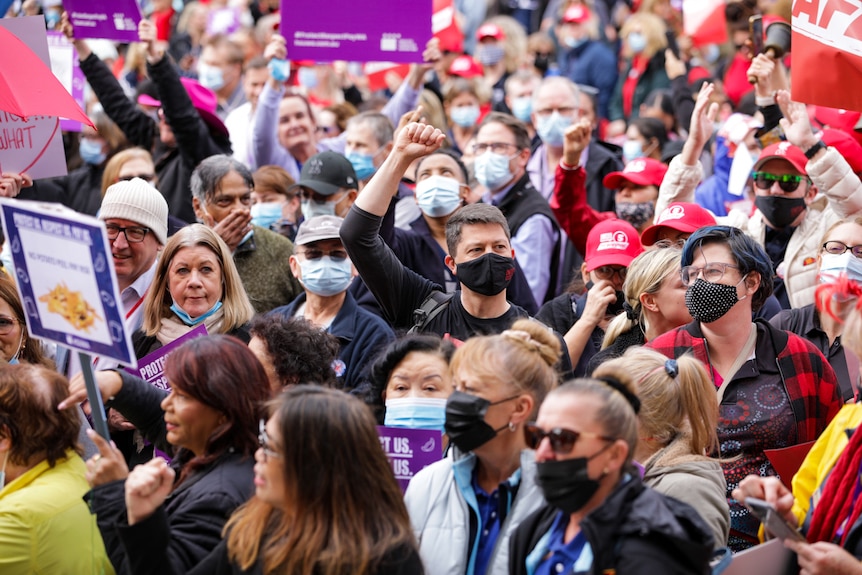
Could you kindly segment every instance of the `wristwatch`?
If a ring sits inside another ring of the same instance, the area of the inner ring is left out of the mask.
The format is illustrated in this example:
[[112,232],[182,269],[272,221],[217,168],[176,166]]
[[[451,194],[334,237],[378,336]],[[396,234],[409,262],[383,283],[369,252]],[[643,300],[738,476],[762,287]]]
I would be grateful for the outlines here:
[[804,155],[810,160],[813,159],[816,154],[822,149],[826,149],[827,145],[821,140],[814,145],[804,151]]

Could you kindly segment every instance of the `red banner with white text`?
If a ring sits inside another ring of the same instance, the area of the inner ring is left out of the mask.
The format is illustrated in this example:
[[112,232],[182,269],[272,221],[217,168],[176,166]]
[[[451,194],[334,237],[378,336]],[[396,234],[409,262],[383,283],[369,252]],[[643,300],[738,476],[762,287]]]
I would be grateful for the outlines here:
[[862,112],[862,0],[794,0],[792,14],[792,56],[791,95],[793,100],[807,103]]

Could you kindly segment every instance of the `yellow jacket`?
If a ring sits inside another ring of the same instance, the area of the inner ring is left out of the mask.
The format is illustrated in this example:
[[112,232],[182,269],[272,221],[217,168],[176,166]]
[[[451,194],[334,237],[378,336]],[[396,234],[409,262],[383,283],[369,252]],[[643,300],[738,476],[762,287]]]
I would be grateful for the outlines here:
[[74,451],[67,451],[67,457],[51,468],[46,460],[38,464],[0,490],[0,572],[4,575],[65,575],[114,574],[114,570],[107,556],[99,529],[82,496],[90,489],[84,475],[86,470],[83,460]]

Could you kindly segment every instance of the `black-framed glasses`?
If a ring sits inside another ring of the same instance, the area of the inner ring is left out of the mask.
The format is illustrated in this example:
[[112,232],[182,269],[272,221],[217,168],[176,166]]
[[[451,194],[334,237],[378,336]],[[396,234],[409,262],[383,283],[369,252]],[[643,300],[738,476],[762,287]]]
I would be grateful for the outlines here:
[[849,250],[855,258],[862,258],[862,245],[849,246],[839,241],[828,241],[821,246],[824,252],[835,255],[840,255]]
[[716,283],[720,281],[728,268],[739,270],[738,266],[726,263],[716,262],[712,262],[703,267],[687,266],[683,267],[680,272],[683,285],[687,286],[694,283],[699,275],[702,273],[703,279],[710,283]]
[[124,233],[127,243],[138,243],[143,242],[146,236],[151,230],[145,227],[137,226],[122,227],[115,224],[106,224],[107,235],[109,240],[112,241],[116,240],[120,233]]
[[500,155],[508,155],[511,150],[517,151],[518,147],[514,144],[503,142],[492,142],[488,143],[475,143],[472,148],[474,155],[481,155],[490,150],[492,153]]
[[667,239],[663,239],[657,241],[653,244],[655,248],[664,249],[672,248],[677,249],[681,249],[685,246],[686,239],[681,239],[673,240]]
[[266,426],[266,420],[262,419],[259,422],[259,433],[258,438],[259,444],[264,456],[264,462],[267,462],[269,457],[272,457],[278,459],[284,456],[270,447],[270,440],[266,431],[265,424]]
[[780,189],[784,192],[789,193],[797,190],[801,182],[807,180],[806,176],[787,174],[779,175],[762,172],[753,172],[752,177],[754,181],[754,185],[759,189],[764,190],[769,190],[772,186],[774,182],[778,182]]
[[0,316],[0,335],[7,335],[11,332],[14,327],[19,321],[15,318],[4,316]]
[[617,276],[621,282],[625,281],[627,274],[627,268],[624,267],[616,268],[609,266],[601,266],[593,270],[593,271],[599,279],[606,280],[612,280],[613,276]]
[[324,256],[329,256],[334,261],[343,261],[347,259],[348,255],[346,251],[342,249],[339,249],[327,251],[313,248],[311,249],[304,249],[301,251],[296,252],[309,260],[317,260]]
[[579,439],[582,437],[591,437],[601,439],[605,441],[612,442],[616,440],[615,438],[589,432],[580,432],[564,428],[556,428],[546,431],[534,423],[527,423],[524,427],[524,436],[527,447],[531,449],[537,449],[546,436],[550,442],[552,450],[559,455],[566,455],[570,453]]
[[567,106],[561,106],[559,107],[552,107],[539,109],[535,111],[536,115],[540,117],[546,117],[551,115],[556,111],[560,116],[571,117],[571,116],[580,117],[583,113],[583,109],[579,107]]

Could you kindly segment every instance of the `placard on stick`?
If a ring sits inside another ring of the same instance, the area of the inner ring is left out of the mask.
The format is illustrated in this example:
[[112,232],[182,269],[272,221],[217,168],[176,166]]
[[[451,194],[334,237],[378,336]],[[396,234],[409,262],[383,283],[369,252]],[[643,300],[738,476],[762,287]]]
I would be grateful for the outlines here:
[[136,0],[63,0],[64,7],[69,14],[70,21],[74,28],[76,38],[83,38],[106,39],[121,42],[135,42],[139,41],[138,32],[138,25],[142,17]]

